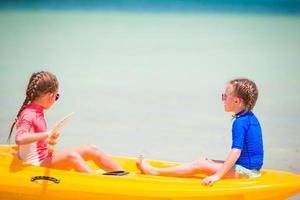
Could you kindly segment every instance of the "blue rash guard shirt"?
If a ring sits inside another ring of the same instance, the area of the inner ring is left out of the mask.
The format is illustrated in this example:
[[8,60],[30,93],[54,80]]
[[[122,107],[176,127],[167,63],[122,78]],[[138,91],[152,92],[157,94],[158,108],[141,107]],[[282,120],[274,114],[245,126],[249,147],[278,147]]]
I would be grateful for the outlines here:
[[254,114],[250,111],[245,113],[242,111],[237,114],[232,126],[232,148],[241,149],[241,154],[239,158],[236,163],[237,164],[251,170],[253,169],[260,170],[263,164],[264,151],[263,148],[262,132],[260,124],[258,120]]

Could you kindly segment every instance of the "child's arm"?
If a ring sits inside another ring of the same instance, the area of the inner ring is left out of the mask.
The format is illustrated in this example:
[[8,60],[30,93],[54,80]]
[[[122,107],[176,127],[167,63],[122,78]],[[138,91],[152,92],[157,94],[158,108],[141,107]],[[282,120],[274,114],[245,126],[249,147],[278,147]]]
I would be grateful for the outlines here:
[[[33,122],[37,119],[31,115],[25,114],[19,117],[17,127],[16,133],[15,142],[18,145],[23,145],[32,143],[37,141],[42,140],[48,139],[49,142],[52,138],[53,139],[53,136],[58,136],[58,128],[54,128],[49,131],[33,133],[32,129],[33,125]],[[59,125],[63,122],[66,121],[66,116]],[[57,137],[54,138],[55,140]]]
[[15,143],[18,145],[23,145],[31,143],[39,140],[43,140],[47,138],[49,137],[47,136],[49,136],[47,132],[36,133],[32,133],[28,132],[29,133],[24,133],[20,135],[17,135],[15,139]]
[[215,182],[222,178],[234,165],[240,156],[241,152],[241,150],[240,149],[232,148],[229,155],[222,166],[214,175],[207,177],[201,181],[205,185],[211,185]]
[[51,129],[51,131],[36,133],[29,133],[31,132],[21,134],[17,134],[15,139],[15,143],[18,145],[23,145],[27,144],[41,140],[43,140],[52,137],[52,135],[56,135],[58,133],[54,133]]

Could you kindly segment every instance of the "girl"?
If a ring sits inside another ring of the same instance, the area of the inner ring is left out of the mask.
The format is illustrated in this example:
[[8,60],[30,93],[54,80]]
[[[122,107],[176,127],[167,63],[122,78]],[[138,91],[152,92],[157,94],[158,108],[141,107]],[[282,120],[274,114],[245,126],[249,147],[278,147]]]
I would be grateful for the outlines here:
[[53,130],[47,131],[46,122],[44,116],[44,110],[50,108],[59,98],[58,89],[59,85],[56,76],[49,72],[41,71],[42,72],[33,73],[29,81],[26,92],[26,97],[22,106],[17,115],[16,121],[12,125],[9,136],[10,140],[15,123],[16,125],[16,134],[15,141],[19,148],[18,153],[19,158],[29,164],[66,170],[73,168],[75,171],[89,173],[95,173],[86,163],[85,160],[92,160],[101,168],[108,171],[121,170],[122,168],[103,152],[98,149],[95,145],[91,145],[69,148],[53,152],[50,152],[48,148],[48,144],[55,145],[58,137],[58,132]]
[[190,163],[168,168],[155,168],[145,161],[143,156],[138,157],[137,166],[140,171],[145,174],[165,176],[190,177],[199,173],[209,175],[201,181],[203,185],[211,185],[223,177],[228,178],[255,177],[261,176],[259,170],[260,170],[263,164],[263,150],[262,133],[260,124],[256,117],[252,111],[255,105],[258,95],[258,91],[255,83],[247,79],[234,79],[229,82],[227,86],[224,94],[222,94],[222,100],[224,103],[224,108],[226,112],[234,112],[234,121],[232,127],[232,146],[226,161],[218,161],[205,158]]

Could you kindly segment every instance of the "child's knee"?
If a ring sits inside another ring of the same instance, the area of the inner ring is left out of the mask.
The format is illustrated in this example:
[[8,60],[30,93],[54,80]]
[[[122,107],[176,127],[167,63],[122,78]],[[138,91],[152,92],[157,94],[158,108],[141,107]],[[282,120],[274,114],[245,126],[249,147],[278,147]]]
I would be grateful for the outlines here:
[[99,150],[97,146],[93,144],[88,144],[87,147],[87,149],[94,151],[98,151]]
[[87,144],[89,145],[84,146],[83,150],[83,154],[85,155],[89,155],[94,153],[94,152],[98,151],[98,149],[96,145],[92,144]]
[[101,154],[102,156],[102,152],[96,145],[92,144],[89,144],[85,146],[84,147],[81,152],[82,156],[87,159],[93,159],[91,158]]
[[68,152],[67,159],[67,160],[73,163],[77,163],[81,158],[80,154],[79,154],[76,152],[70,152],[69,154]]
[[103,155],[105,153],[101,151],[100,148],[99,149],[96,145],[92,144],[88,144],[86,149],[88,154],[95,154],[99,155],[99,154]]
[[195,170],[199,170],[203,169],[203,165],[204,166],[210,161],[206,158],[199,158],[201,159],[196,160],[191,163],[192,168]]

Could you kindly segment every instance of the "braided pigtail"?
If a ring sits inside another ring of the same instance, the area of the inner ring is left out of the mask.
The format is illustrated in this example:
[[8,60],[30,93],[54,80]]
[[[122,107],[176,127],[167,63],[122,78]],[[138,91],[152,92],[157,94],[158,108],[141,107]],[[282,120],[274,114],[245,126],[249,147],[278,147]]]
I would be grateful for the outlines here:
[[13,130],[14,127],[17,122],[19,116],[21,112],[25,109],[26,105],[31,101],[26,97],[19,111],[18,112],[17,117],[16,117],[14,122],[13,123],[10,129],[10,132],[8,138],[8,142],[10,142],[11,137]]

